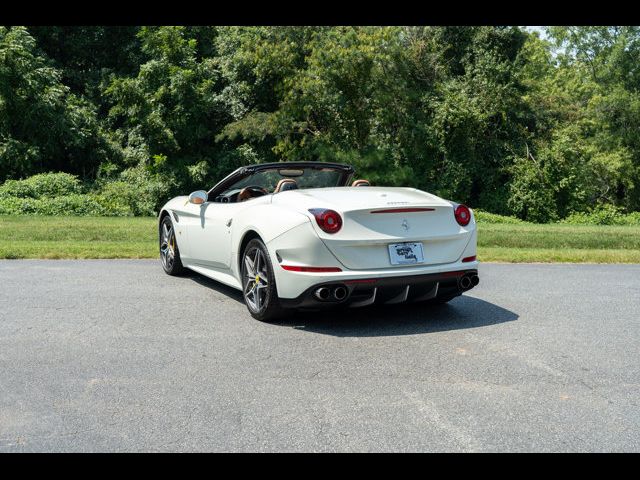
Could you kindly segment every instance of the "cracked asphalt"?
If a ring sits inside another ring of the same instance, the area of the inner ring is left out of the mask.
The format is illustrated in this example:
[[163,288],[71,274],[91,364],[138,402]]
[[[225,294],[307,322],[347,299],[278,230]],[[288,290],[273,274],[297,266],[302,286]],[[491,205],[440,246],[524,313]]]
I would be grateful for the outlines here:
[[481,264],[481,285],[448,305],[430,308],[411,306],[353,310],[325,313],[296,313],[277,324],[258,323],[249,316],[238,292],[196,274],[178,278],[166,276],[156,260],[94,260],[78,261],[14,260],[0,262],[0,452],[65,451],[640,451],[640,265],[536,265]]

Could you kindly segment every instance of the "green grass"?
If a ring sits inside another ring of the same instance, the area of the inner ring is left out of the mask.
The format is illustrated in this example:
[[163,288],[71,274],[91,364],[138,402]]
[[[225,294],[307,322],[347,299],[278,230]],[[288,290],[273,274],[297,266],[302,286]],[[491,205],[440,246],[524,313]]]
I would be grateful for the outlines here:
[[544,225],[524,223],[520,224],[478,224],[478,257],[482,261],[521,262],[565,262],[588,263],[640,263],[640,226],[600,226],[549,224]]
[[[151,217],[55,217],[33,216],[0,216],[0,258],[157,258],[157,240],[156,219]],[[542,225],[526,223],[484,223],[480,217],[478,239],[479,244],[478,253],[479,261],[520,262],[640,263],[640,226],[595,226],[558,224]]]
[[0,258],[154,258],[157,254],[157,240],[156,219],[152,217],[57,217],[35,216],[0,216]]
[[585,226],[553,224],[489,225],[479,224],[478,231],[480,246],[487,247],[514,248],[548,248],[571,249],[640,249],[640,227],[610,226]]

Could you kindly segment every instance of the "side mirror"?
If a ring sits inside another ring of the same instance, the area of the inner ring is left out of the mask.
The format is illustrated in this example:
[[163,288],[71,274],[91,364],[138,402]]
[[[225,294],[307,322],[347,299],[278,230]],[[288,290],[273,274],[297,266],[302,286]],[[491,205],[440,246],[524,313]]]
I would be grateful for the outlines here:
[[205,204],[208,200],[208,196],[207,192],[202,190],[198,190],[198,191],[193,192],[189,195],[188,202],[193,204],[200,205]]

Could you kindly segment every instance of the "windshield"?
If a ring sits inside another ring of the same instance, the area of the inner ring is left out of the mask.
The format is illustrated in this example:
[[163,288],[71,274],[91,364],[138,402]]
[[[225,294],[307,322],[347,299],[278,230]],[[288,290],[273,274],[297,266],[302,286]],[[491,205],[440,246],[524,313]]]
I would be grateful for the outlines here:
[[291,179],[295,181],[298,189],[331,187],[340,186],[344,172],[333,168],[273,168],[275,169],[262,170],[240,180],[227,188],[222,194],[226,194],[236,190],[251,186],[255,186],[264,189],[269,193],[273,193],[279,182],[284,179]]

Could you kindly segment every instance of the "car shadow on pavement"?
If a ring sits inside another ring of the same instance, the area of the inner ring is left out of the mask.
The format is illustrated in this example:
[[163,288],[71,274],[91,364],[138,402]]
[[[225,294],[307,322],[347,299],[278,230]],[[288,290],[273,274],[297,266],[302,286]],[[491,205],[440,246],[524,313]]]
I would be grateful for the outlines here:
[[[483,327],[518,320],[518,314],[495,304],[470,296],[462,295],[443,305],[413,304],[403,304],[391,306],[375,306],[351,309],[342,308],[319,311],[303,311],[297,310],[287,311],[282,319],[271,321],[271,325],[291,328],[340,337],[364,337],[410,335],[452,330]],[[199,284],[222,294],[244,306],[244,299],[240,291],[194,272],[184,276]],[[244,307],[242,312],[249,316]]]
[[187,278],[201,285],[217,292],[244,305],[244,301],[242,292],[234,288],[209,278],[195,272],[185,273],[184,278]]
[[345,309],[310,312],[295,311],[273,324],[317,333],[341,337],[365,337],[411,335],[463,329],[483,327],[518,320],[518,314],[492,303],[476,298],[463,295],[443,305],[409,304],[403,305],[367,307],[355,309]]

